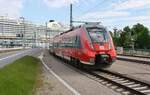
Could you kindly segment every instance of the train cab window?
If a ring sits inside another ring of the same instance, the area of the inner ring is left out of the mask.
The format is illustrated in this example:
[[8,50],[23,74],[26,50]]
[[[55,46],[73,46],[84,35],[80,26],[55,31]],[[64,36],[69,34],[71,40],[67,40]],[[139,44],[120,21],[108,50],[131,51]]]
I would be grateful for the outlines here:
[[96,28],[88,28],[87,30],[89,33],[90,37],[93,43],[94,42],[95,43],[96,42],[97,43],[106,42],[108,39],[108,33],[104,30],[106,29]]

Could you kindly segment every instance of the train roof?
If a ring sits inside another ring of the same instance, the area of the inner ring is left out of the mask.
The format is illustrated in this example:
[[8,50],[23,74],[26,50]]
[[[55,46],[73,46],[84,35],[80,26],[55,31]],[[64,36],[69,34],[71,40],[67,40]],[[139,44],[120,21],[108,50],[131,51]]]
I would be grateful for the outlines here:
[[87,28],[94,28],[92,27],[101,28],[106,28],[104,26],[99,23],[101,22],[93,22],[91,23],[86,23],[83,25]]
[[74,30],[82,27],[89,28],[97,27],[98,28],[106,28],[104,26],[99,23],[101,22],[85,22],[87,23],[74,27],[73,27],[70,29],[55,36],[54,38],[64,34],[70,32]]

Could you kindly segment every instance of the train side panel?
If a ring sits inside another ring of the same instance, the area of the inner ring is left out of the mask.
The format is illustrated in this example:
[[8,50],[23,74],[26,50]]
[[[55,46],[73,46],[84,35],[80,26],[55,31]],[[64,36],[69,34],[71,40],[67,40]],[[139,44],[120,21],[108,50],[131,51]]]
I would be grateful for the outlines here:
[[[97,43],[92,41],[93,34],[97,32],[94,32],[91,37],[91,31],[88,31],[85,27],[81,27],[76,29],[75,29],[71,31],[64,33],[63,34],[58,36],[54,38],[53,49],[51,51],[58,56],[71,61],[77,61],[83,63],[81,64],[97,66],[102,67],[106,67],[112,65],[110,64],[116,60],[116,54],[112,39],[109,33],[106,33],[108,37],[106,41]],[[102,35],[106,36],[105,33],[105,32],[102,31],[102,34],[97,34],[99,35],[103,37]],[[93,37],[97,37],[97,35],[96,36]]]

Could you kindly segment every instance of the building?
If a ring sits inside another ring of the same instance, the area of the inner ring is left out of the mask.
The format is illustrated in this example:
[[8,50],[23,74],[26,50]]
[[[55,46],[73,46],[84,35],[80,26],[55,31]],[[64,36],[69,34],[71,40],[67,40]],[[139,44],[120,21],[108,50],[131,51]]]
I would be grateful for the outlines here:
[[52,46],[53,38],[54,37],[57,35],[59,35],[59,34],[68,30],[69,30],[69,27],[65,26],[60,23],[53,20],[50,20],[47,24],[47,35],[49,42],[49,46]]
[[20,18],[21,19],[15,19],[4,16],[0,16],[0,46],[3,47],[13,47],[24,46],[29,47],[33,46],[34,40],[33,40],[35,35],[34,34],[36,31],[36,25],[31,23],[31,22],[25,20]]
[[69,28],[64,26],[61,24],[57,22],[52,20],[50,21],[45,25],[39,25],[33,24],[33,23],[26,20],[22,17],[18,19],[14,19],[9,17],[4,16],[0,16],[0,47],[48,47],[52,45],[52,41],[53,37],[69,29]]

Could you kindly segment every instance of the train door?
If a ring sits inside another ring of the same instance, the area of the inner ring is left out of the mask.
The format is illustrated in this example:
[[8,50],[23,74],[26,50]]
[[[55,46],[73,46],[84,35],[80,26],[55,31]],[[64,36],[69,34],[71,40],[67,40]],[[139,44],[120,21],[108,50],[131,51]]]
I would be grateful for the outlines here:
[[75,45],[75,57],[78,59],[80,59],[80,55],[81,51],[80,51],[81,49],[81,45],[80,36],[76,36]]

